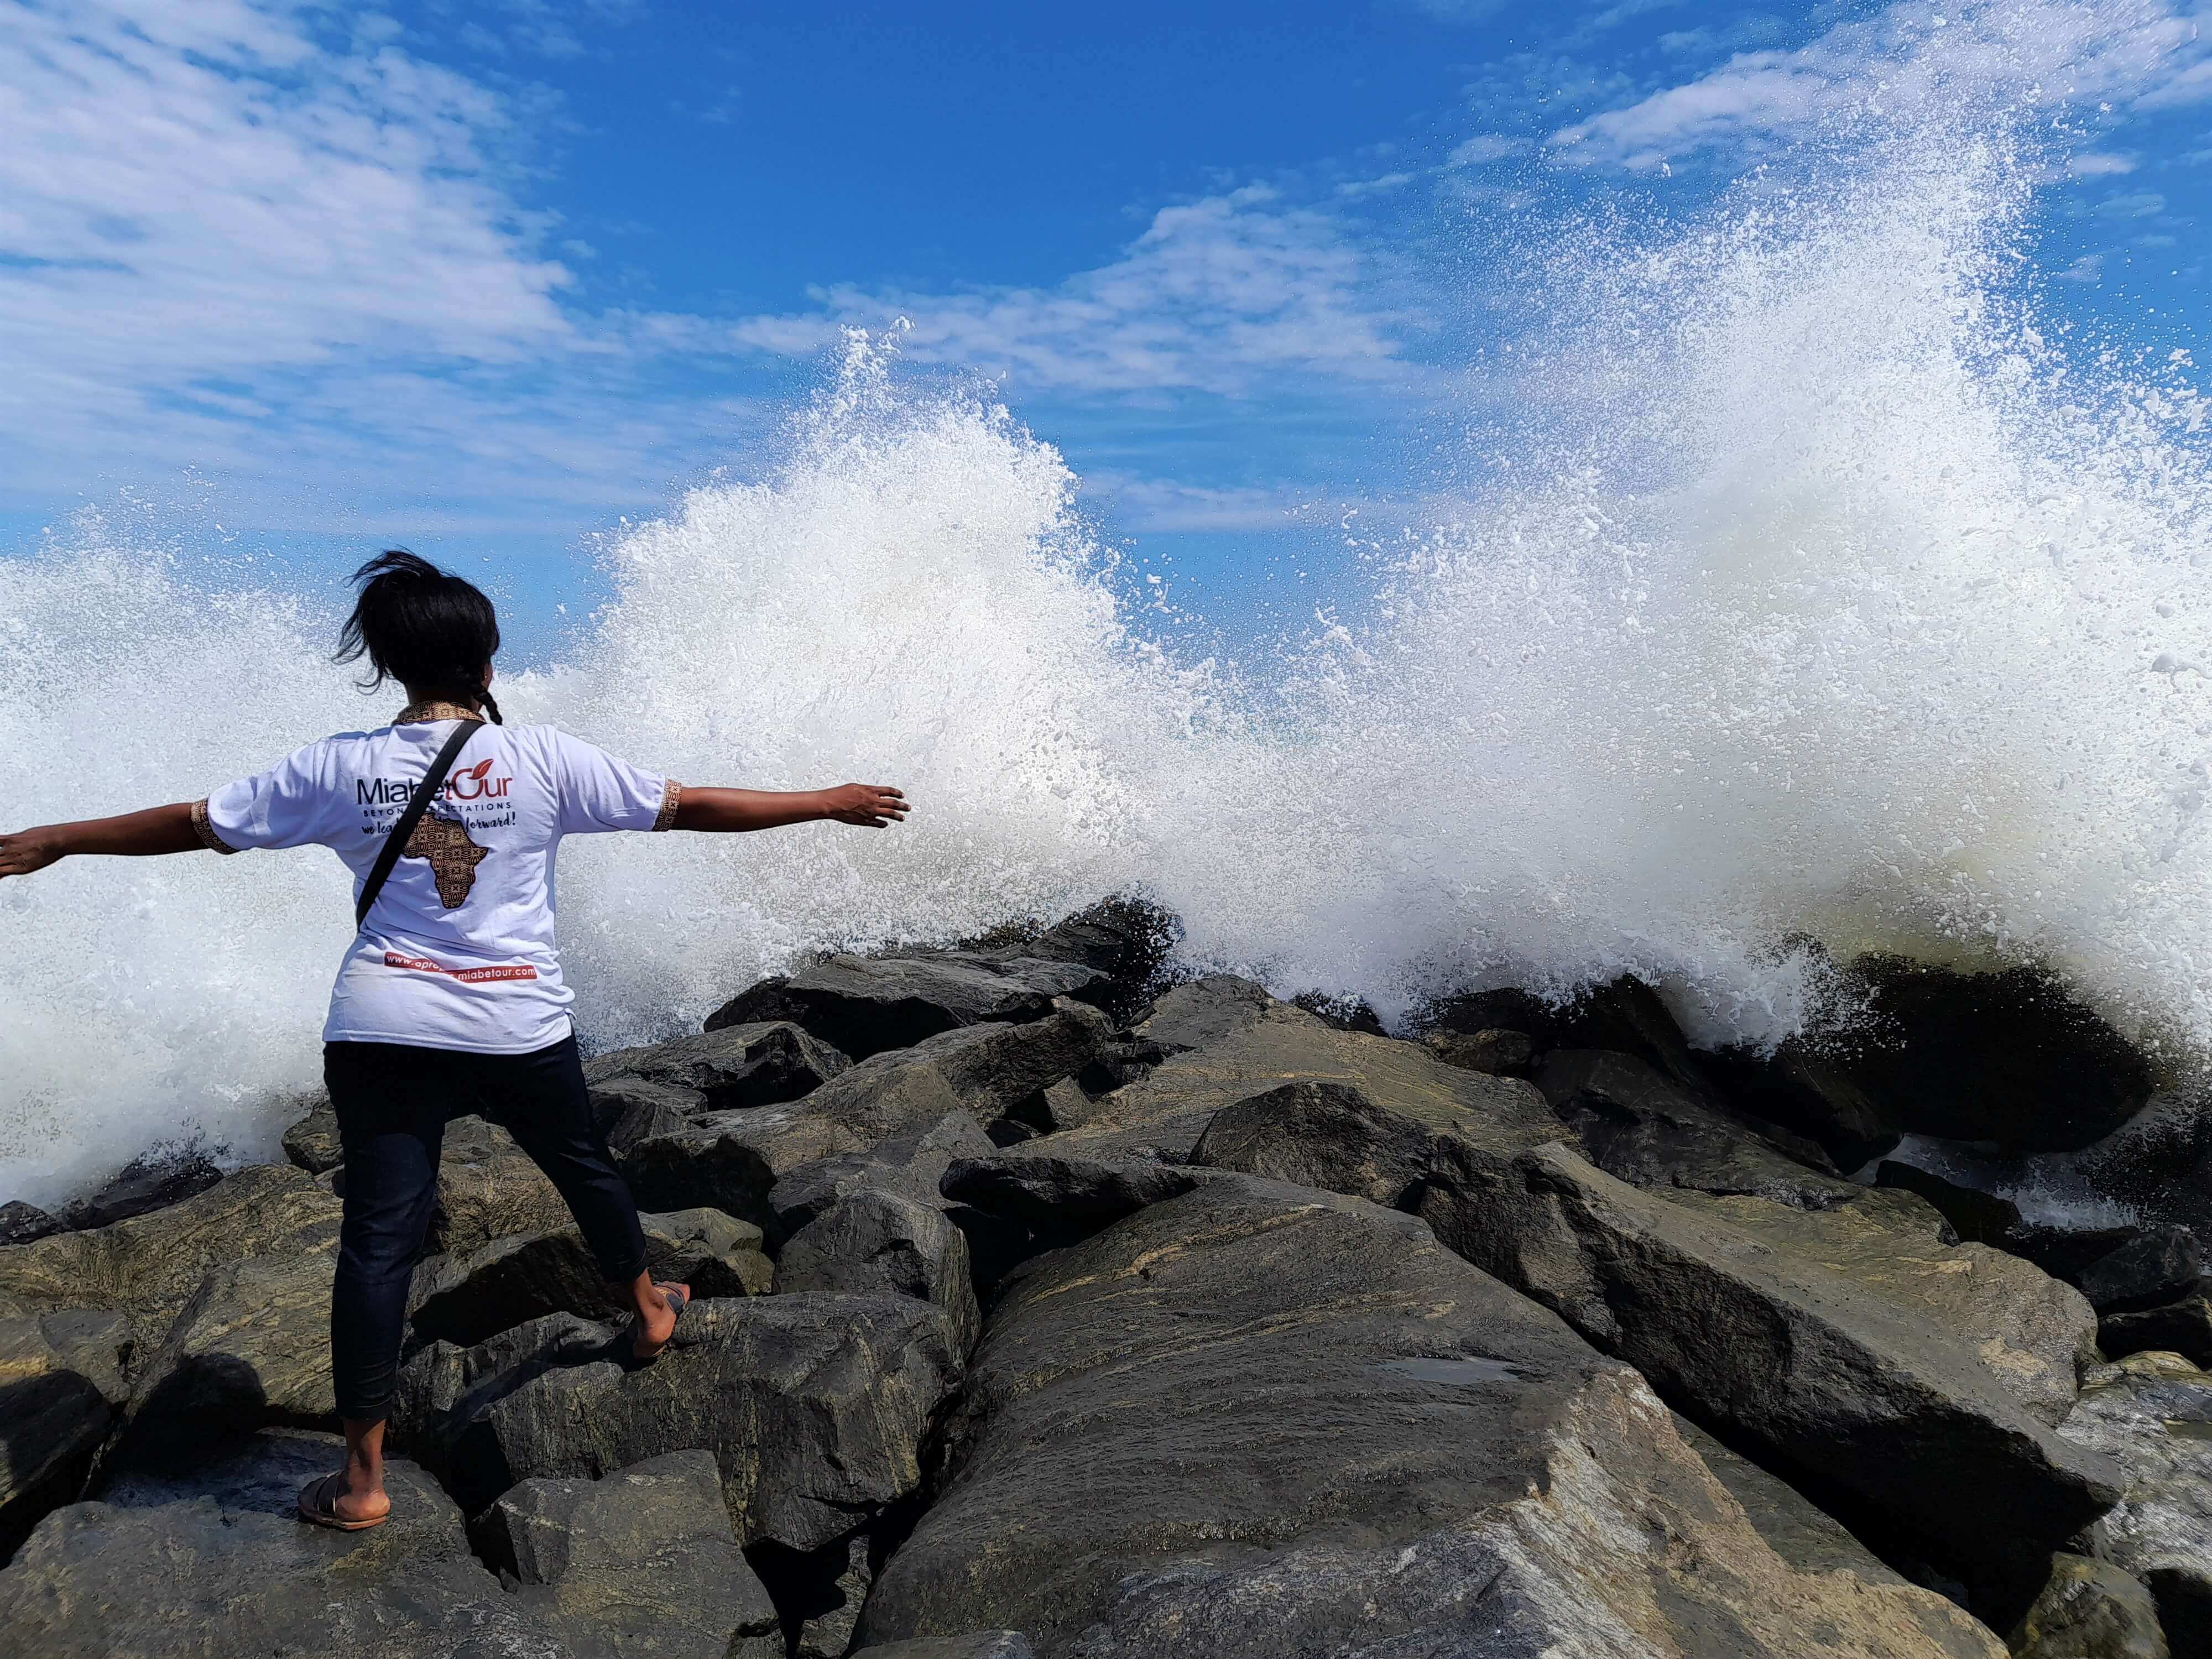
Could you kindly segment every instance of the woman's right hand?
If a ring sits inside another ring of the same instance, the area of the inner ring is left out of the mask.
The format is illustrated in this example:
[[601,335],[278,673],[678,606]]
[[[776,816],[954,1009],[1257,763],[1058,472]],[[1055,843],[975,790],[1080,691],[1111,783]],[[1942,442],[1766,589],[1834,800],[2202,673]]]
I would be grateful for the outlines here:
[[66,848],[55,826],[40,826],[10,835],[0,835],[0,878],[28,874],[52,865],[65,855]]

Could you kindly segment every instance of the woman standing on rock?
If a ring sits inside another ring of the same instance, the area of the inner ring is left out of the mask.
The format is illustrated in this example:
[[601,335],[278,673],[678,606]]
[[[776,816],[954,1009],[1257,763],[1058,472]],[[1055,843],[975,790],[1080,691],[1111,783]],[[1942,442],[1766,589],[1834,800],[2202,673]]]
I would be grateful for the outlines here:
[[74,854],[144,854],[326,845],[354,873],[358,930],[340,967],[325,1030],[325,1073],[344,1152],[343,1217],[331,1309],[332,1369],[347,1463],[300,1494],[302,1519],[344,1530],[376,1526],[388,1516],[381,1444],[397,1375],[409,1282],[434,1209],[442,1133],[449,1117],[477,1111],[504,1126],[564,1197],[605,1276],[636,1309],[625,1358],[649,1364],[672,1338],[689,1288],[653,1282],[635,1206],[592,1118],[554,937],[553,862],[563,836],[624,830],[740,832],[825,819],[876,829],[902,819],[908,808],[899,790],[861,784],[797,793],[692,787],[635,768],[548,726],[505,727],[489,688],[500,636],[492,603],[474,586],[401,550],[366,563],[337,660],[367,657],[377,685],[398,681],[408,703],[387,726],[329,737],[199,801],[0,836],[0,878],[29,873]]

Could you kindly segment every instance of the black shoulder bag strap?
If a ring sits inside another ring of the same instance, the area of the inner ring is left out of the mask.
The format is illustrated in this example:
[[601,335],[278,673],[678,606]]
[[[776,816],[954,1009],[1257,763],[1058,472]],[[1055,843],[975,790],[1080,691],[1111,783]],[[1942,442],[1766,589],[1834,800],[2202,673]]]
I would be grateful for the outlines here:
[[412,833],[435,795],[441,790],[462,750],[483,721],[463,720],[447,739],[383,843],[377,860],[366,879],[356,902],[356,929],[361,927]]

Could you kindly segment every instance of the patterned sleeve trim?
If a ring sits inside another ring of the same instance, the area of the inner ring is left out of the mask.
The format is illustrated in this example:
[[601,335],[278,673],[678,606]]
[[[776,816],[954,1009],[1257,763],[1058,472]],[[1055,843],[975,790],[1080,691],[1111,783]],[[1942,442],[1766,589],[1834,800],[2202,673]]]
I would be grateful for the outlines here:
[[210,823],[207,800],[203,799],[192,804],[191,810],[191,821],[194,830],[202,844],[208,849],[222,854],[231,854],[241,850],[225,842],[216,832]]
[[665,781],[663,799],[651,829],[654,831],[664,831],[673,828],[684,786],[672,778]]

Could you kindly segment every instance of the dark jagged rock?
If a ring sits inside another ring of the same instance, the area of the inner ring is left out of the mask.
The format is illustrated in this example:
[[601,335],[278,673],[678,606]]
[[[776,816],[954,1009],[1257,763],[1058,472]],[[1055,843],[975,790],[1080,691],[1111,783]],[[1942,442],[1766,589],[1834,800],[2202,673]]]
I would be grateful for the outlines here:
[[108,1461],[123,1466],[198,1462],[210,1446],[270,1426],[335,1428],[336,1409],[330,1358],[330,1302],[336,1255],[328,1248],[295,1255],[257,1256],[211,1269],[157,1346],[139,1364],[118,1446]]
[[1894,1150],[1901,1139],[1900,1121],[1893,1104],[1874,1098],[1851,1075],[1845,1061],[1850,1048],[1846,1042],[1792,1036],[1769,1055],[1735,1049],[1705,1058],[1706,1068],[1724,1096],[1753,1116],[1783,1126],[1820,1143],[1843,1170],[1853,1171]]
[[769,1196],[777,1182],[804,1166],[841,1155],[866,1153],[894,1137],[959,1114],[978,1120],[993,1117],[1083,1065],[1103,1036],[1103,1017],[1084,1005],[1063,1004],[1024,1024],[989,1023],[946,1032],[915,1045],[862,1061],[796,1103],[703,1115],[680,1133],[640,1139],[620,1156],[621,1168],[639,1201],[661,1209],[712,1205],[771,1229],[777,1224]]
[[1713,1087],[1705,1058],[1696,1054],[1657,992],[1636,976],[1623,975],[1604,984],[1589,987],[1564,1002],[1551,1002],[1521,990],[1507,988],[1453,996],[1432,1005],[1423,1021],[1431,1034],[1472,1035],[1491,1030],[1526,1034],[1538,1054],[1555,1048],[1617,1052],[1634,1057],[1694,1095],[1710,1097]]
[[325,1105],[313,1111],[288,1127],[282,1137],[282,1147],[289,1162],[312,1175],[319,1175],[343,1164],[343,1152],[336,1112]]
[[601,1086],[625,1076],[697,1096],[702,1103],[696,1109],[717,1111],[781,1103],[799,1097],[846,1069],[852,1063],[845,1054],[788,1020],[728,1024],[665,1043],[611,1052],[585,1062],[586,1083]]
[[2077,1283],[2100,1314],[2130,1313],[2158,1307],[2181,1298],[2205,1280],[2212,1267],[2194,1231],[2184,1226],[2167,1226],[2142,1235],[2084,1268]]
[[[629,1307],[626,1293],[605,1282],[574,1222],[557,1230],[497,1240],[470,1256],[431,1258],[418,1267],[410,1296],[410,1322],[418,1338],[467,1346],[532,1319],[562,1311],[596,1320],[618,1316]],[[668,1213],[639,1212],[647,1245],[648,1270],[658,1281],[686,1284],[702,1299],[767,1294],[774,1281],[774,1268],[763,1253],[762,1229],[712,1208],[697,1208]]]
[[694,1117],[706,1112],[705,1097],[694,1091],[672,1087],[628,1076],[617,1076],[591,1088],[588,1097],[594,1120],[606,1134],[611,1151],[623,1153],[646,1139],[684,1132]]
[[1905,1130],[1954,1139],[1990,1141],[2022,1153],[2083,1148],[2125,1123],[2149,1097],[2153,1081],[2145,1058],[2102,1018],[2072,998],[2053,977],[2031,968],[1967,975],[1886,956],[1860,958],[1852,970],[1871,999],[1874,1024],[1864,1040],[1831,1056],[1834,1068],[1882,1105]]
[[783,1247],[776,1271],[783,1291],[904,1296],[933,1304],[947,1315],[957,1351],[963,1358],[972,1346],[981,1323],[965,1237],[937,1205],[891,1190],[863,1188],[848,1193],[792,1237]]
[[29,1243],[64,1230],[64,1224],[46,1212],[22,1200],[13,1200],[0,1206],[0,1247]]
[[2125,1470],[2125,1490],[2118,1503],[2089,1526],[2082,1543],[2090,1555],[2121,1568],[2148,1585],[2157,1601],[2161,1626],[2176,1656],[2212,1653],[2212,1377],[2172,1353],[2143,1352],[2088,1374],[2078,1407],[2060,1429],[2069,1440],[2117,1459]]
[[1443,1063],[1468,1070],[1503,1076],[1526,1076],[1534,1069],[1537,1051],[1534,1039],[1524,1031],[1486,1027],[1472,1034],[1439,1029],[1428,1033],[1423,1044]]
[[1162,1057],[1215,1043],[1255,1026],[1273,1008],[1283,1007],[1263,988],[1249,981],[1226,975],[1209,976],[1174,988],[1158,1000],[1135,1030],[1135,1035],[1162,1051]]
[[986,1213],[1012,1218],[1042,1234],[1041,1249],[1077,1241],[1138,1210],[1191,1191],[1206,1177],[1207,1172],[1137,1157],[1066,1158],[1016,1148],[989,1158],[955,1160],[947,1169],[939,1189],[945,1198]]
[[1770,1548],[1797,1571],[1816,1573],[1844,1571],[1869,1583],[1895,1584],[1909,1582],[1883,1561],[1847,1528],[1787,1482],[1730,1448],[1678,1413],[1674,1425],[1683,1440],[1742,1508],[1747,1519]]
[[1634,1373],[1600,1357],[1557,1321],[1441,1249],[1418,1220],[1359,1202],[1264,1182],[1228,1182],[1147,1209],[1018,1278],[994,1314],[947,1439],[956,1470],[943,1494],[879,1573],[861,1621],[861,1645],[1021,1629],[1044,1659],[1190,1653],[1223,1659],[1301,1654],[1674,1652],[1718,1655],[1943,1654],[1993,1659],[2002,1649],[1942,1598],[1908,1585],[1797,1572],[1763,1544]]
[[708,1032],[749,1024],[787,1020],[796,1023],[857,1060],[891,1049],[912,1047],[938,1034],[981,1024],[1025,1022],[1044,1018],[1055,998],[1082,995],[1109,985],[1110,976],[1080,962],[1008,955],[985,959],[950,954],[866,958],[836,955],[788,976],[763,981],[708,1018]]
[[677,1450],[703,1446],[715,1452],[726,1504],[742,1545],[766,1540],[810,1551],[849,1534],[855,1522],[917,1490],[922,1434],[962,1374],[948,1320],[933,1305],[904,1297],[798,1294],[691,1304],[668,1347],[649,1369],[630,1370],[614,1357],[627,1329],[556,1316],[509,1331],[471,1351],[436,1343],[404,1366],[392,1432],[475,1513],[521,1479],[594,1475]]
[[1024,1154],[1107,1160],[1137,1156],[1182,1163],[1223,1109],[1286,1083],[1305,1081],[1343,1084],[1384,1103],[1403,1102],[1413,1110],[1514,1121],[1537,1139],[1562,1138],[1565,1133],[1530,1084],[1449,1067],[1418,1044],[1334,1030],[1308,1012],[1273,1000],[1249,982],[1218,978],[1179,988],[1164,997],[1137,1033],[1176,1050],[1149,1075],[1092,1103],[1094,1114],[1085,1126],[1026,1144]]
[[1177,917],[1144,900],[1117,896],[1105,899],[1043,930],[1033,939],[971,953],[983,961],[1043,959],[1079,964],[1104,976],[1106,984],[1091,986],[1081,994],[1119,1023],[1135,1015],[1155,987],[1154,981],[1182,932]]
[[501,1238],[556,1230],[569,1221],[569,1210],[556,1188],[504,1128],[470,1115],[453,1120],[445,1129],[438,1182],[438,1204],[428,1239],[430,1251],[457,1256],[471,1255]]
[[792,1659],[842,1659],[848,1653],[859,1617],[873,1580],[871,1544],[866,1535],[859,1535],[815,1553],[822,1565],[799,1610],[798,1635],[792,1647]]
[[1376,1036],[1388,1035],[1378,1014],[1364,1000],[1310,991],[1291,998],[1292,1005],[1316,1016],[1335,1030],[1364,1032]]
[[2021,1212],[2012,1201],[1954,1182],[1911,1164],[1884,1158],[1876,1168],[1875,1185],[1911,1192],[1936,1207],[1960,1240],[2005,1248],[2024,1231]]
[[2200,1367],[2212,1367],[2212,1280],[2203,1281],[2194,1292],[2161,1307],[2105,1316],[2099,1324],[2099,1343],[2106,1354],[2117,1358],[2148,1351],[2166,1351],[2181,1354]]
[[1015,1631],[972,1632],[953,1637],[918,1638],[854,1650],[853,1659],[1035,1659],[1035,1653],[1024,1635]]
[[216,1185],[223,1177],[215,1161],[196,1144],[181,1146],[156,1148],[142,1155],[88,1198],[73,1200],[64,1207],[61,1218],[69,1228],[82,1230],[94,1229],[176,1205]]
[[953,1158],[989,1156],[994,1148],[979,1124],[965,1112],[953,1112],[929,1123],[888,1138],[866,1152],[842,1154],[802,1165],[778,1181],[768,1198],[777,1237],[788,1238],[852,1191],[872,1187],[897,1191],[931,1203],[938,1202],[939,1181]]
[[136,1344],[131,1322],[124,1316],[109,1312],[72,1311],[0,1321],[0,1561],[8,1558],[41,1516],[76,1498],[118,1409],[130,1395],[127,1370]]
[[1800,1208],[1831,1208],[1862,1190],[1839,1178],[1820,1147],[1772,1126],[1748,1126],[1702,1104],[1684,1090],[1634,1056],[1602,1051],[1555,1049],[1547,1055],[1534,1079],[1559,1120],[1575,1130],[1589,1160],[1608,1173],[1639,1187],[1685,1188],[1719,1194],[1750,1194]]
[[0,1577],[0,1635],[10,1651],[46,1659],[224,1659],[243,1655],[318,1656],[318,1659],[452,1659],[455,1655],[610,1656],[610,1650],[549,1626],[471,1557],[459,1511],[429,1479],[403,1459],[386,1462],[393,1519],[375,1529],[344,1535],[301,1525],[291,1511],[297,1488],[337,1466],[342,1453],[335,1438],[270,1432],[175,1480],[134,1480],[109,1491],[104,1502],[73,1504],[46,1517]]
[[2014,1659],[2168,1659],[2169,1649],[2160,1630],[2155,1601],[2147,1589],[2130,1575],[2108,1564],[2070,1553],[2053,1556],[2051,1577],[2008,1643]]
[[[1995,1251],[1937,1243],[1941,1218],[1907,1194],[1874,1193],[1829,1212],[1799,1211],[1748,1197],[1646,1194],[1602,1174],[1559,1144],[1528,1147],[1525,1127],[1382,1109],[1370,1103],[1321,1133],[1312,1121],[1327,1105],[1244,1107],[1225,1116],[1238,1139],[1212,1149],[1210,1162],[1371,1194],[1377,1169],[1393,1181],[1427,1137],[1426,1169],[1405,1194],[1453,1249],[1559,1312],[1595,1344],[1634,1364],[1682,1410],[1850,1492],[1958,1559],[1993,1573],[2017,1570],[2020,1556],[2055,1545],[2091,1518],[2118,1491],[2113,1467],[2055,1438],[2040,1421],[2062,1410],[2091,1314],[2080,1294]],[[2001,1536],[1986,1522],[1993,1510],[2008,1517]]]
[[543,1478],[524,1481],[498,1498],[478,1530],[489,1558],[517,1577],[522,1606],[545,1611],[558,1626],[592,1627],[623,1656],[695,1654],[701,1659],[784,1659],[785,1647],[778,1612],[738,1547],[722,1497],[716,1461],[704,1450],[684,1450],[629,1466],[597,1480]]
[[288,1165],[252,1165],[177,1205],[92,1230],[64,1232],[0,1250],[0,1318],[94,1307],[127,1313],[141,1333],[163,1334],[211,1268],[258,1255],[286,1257],[334,1249],[341,1210],[340,1203],[305,1172]]

